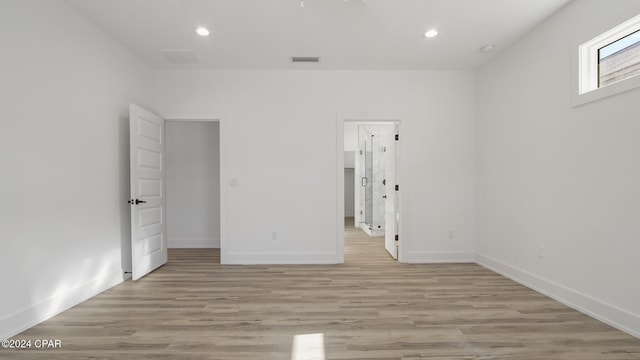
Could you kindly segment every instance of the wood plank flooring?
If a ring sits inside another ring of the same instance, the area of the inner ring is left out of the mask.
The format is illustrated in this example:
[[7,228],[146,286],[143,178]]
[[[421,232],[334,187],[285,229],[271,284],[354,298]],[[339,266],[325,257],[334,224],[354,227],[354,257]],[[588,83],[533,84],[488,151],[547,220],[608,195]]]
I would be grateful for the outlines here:
[[[346,234],[345,265],[219,266],[219,253],[215,250],[171,250],[168,264],[137,282],[123,283],[15,337],[25,339],[61,339],[63,348],[47,350],[0,350],[0,359],[291,359],[294,335],[323,334],[325,359],[401,359],[405,360],[464,359],[564,359],[587,360],[640,359],[640,341],[501,276],[474,264],[405,265],[393,261],[384,250],[382,238],[371,238],[351,227]],[[309,353],[298,359],[323,359]]]

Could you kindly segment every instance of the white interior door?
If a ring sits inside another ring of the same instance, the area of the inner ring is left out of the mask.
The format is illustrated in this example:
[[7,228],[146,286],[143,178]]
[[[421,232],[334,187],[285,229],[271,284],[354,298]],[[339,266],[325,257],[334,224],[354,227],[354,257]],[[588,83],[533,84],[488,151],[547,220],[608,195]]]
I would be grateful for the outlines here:
[[385,204],[385,248],[394,259],[398,259],[398,249],[396,237],[398,233],[397,228],[397,217],[398,193],[395,189],[397,184],[397,170],[396,166],[397,142],[395,138],[396,131],[390,133],[390,138],[384,141],[386,149],[384,153],[385,173],[385,193],[386,197]]
[[164,198],[164,153],[165,125],[164,119],[131,103],[130,108],[130,155],[131,217],[132,261],[132,279],[137,280],[167,262],[166,229]]

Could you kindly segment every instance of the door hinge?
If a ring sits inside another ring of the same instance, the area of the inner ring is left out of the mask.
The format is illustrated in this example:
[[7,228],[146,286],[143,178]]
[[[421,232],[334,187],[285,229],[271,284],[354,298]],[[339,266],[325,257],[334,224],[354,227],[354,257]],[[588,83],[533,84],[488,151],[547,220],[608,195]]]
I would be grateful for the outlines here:
[[399,191],[399,185],[395,185],[395,191]]
[[395,241],[399,241],[399,236],[397,233],[395,236]]
[[359,152],[359,155],[363,155],[363,151],[361,149]]
[[395,141],[399,141],[399,134],[395,134]]
[[383,147],[383,152],[386,152],[387,150],[387,148],[385,147]]

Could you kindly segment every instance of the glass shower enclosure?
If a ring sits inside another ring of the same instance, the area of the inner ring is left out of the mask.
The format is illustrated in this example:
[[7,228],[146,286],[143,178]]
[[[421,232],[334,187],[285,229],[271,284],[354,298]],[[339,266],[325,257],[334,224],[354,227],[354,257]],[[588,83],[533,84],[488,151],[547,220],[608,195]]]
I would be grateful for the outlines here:
[[360,196],[363,214],[362,219],[364,220],[360,225],[366,232],[367,228],[369,235],[384,235],[385,214],[384,161],[384,148],[374,133],[368,129],[372,126],[363,126],[359,128],[360,136],[360,152],[361,156],[360,167],[361,181]]

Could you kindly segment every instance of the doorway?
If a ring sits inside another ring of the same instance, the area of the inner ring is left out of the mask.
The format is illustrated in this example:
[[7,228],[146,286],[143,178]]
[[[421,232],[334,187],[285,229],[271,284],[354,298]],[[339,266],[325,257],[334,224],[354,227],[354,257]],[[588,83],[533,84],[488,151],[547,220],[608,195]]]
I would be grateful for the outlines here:
[[[130,104],[129,133],[130,198],[126,201],[130,206],[131,236],[123,241],[122,251],[124,277],[136,280],[166,263],[168,259],[168,248],[218,248],[215,258],[220,264],[225,262],[225,211],[225,194],[222,190],[220,179],[224,179],[224,123],[220,117],[207,115],[174,115],[163,118],[135,104]],[[168,242],[167,221],[167,207],[170,211],[169,220],[173,237]],[[174,199],[167,204],[167,182],[169,182],[169,197]],[[167,165],[171,171],[167,181]],[[182,202],[182,208],[173,209]]]
[[339,169],[344,183],[338,193],[343,197],[344,207],[340,212],[344,218],[338,220],[342,231],[341,235],[343,255],[353,250],[349,248],[349,241],[359,238],[358,248],[362,249],[363,239],[365,244],[370,240],[370,246],[380,248],[393,258],[398,259],[400,242],[399,231],[399,184],[398,157],[400,122],[396,120],[354,120],[340,119],[338,124],[342,147],[339,147],[339,152],[343,157],[340,162],[344,169]]
[[166,155],[165,165],[166,169],[166,204],[167,248],[193,248],[220,249],[220,166],[219,123],[215,121],[185,121],[167,120],[165,137]]

